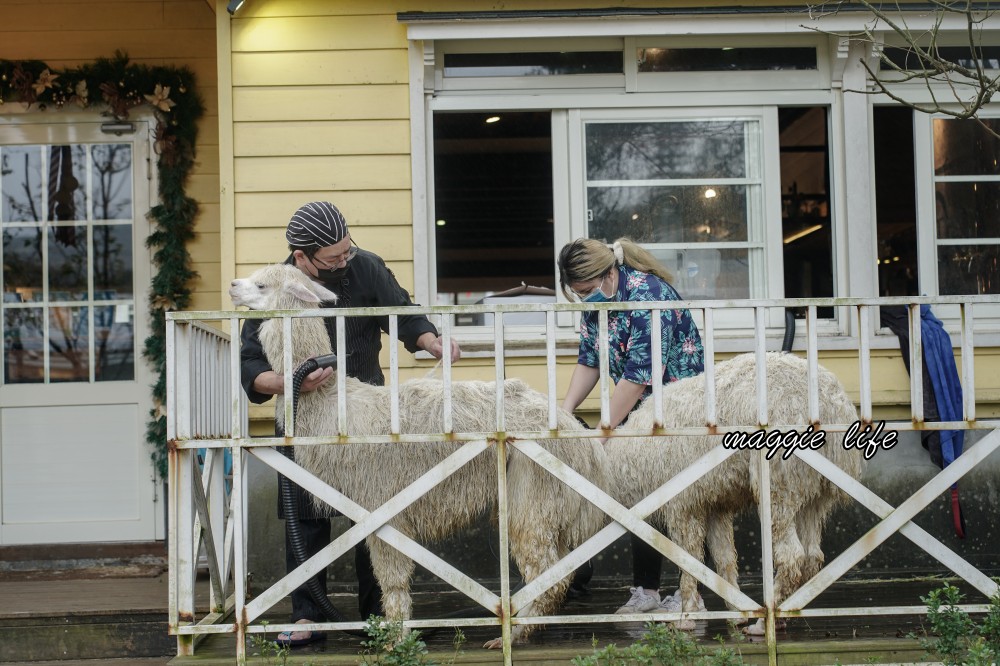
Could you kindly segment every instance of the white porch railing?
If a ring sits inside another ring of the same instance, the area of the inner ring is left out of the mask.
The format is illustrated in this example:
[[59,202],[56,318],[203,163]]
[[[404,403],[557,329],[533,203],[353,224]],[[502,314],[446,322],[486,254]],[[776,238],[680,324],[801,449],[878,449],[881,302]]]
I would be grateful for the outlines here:
[[[770,308],[806,308],[805,354],[809,365],[809,423],[785,426],[802,430],[819,421],[817,307],[835,307],[850,317],[855,335],[843,338],[857,353],[861,421],[872,422],[871,356],[874,318],[879,305],[910,305],[911,418],[885,422],[889,430],[995,430],[1000,422],[976,417],[974,312],[981,304],[996,304],[992,297],[909,299],[816,299],[608,304],[523,304],[407,308],[406,314],[494,313],[495,377],[500,382],[508,375],[505,367],[503,314],[513,312],[544,312],[550,430],[522,431],[504,421],[503,392],[496,395],[497,421],[495,432],[451,433],[451,362],[444,359],[444,416],[440,434],[406,435],[406,441],[458,441],[466,444],[380,508],[367,511],[275,451],[273,446],[398,441],[400,433],[397,345],[390,343],[391,432],[376,436],[295,437],[290,401],[286,405],[286,438],[248,438],[246,403],[239,381],[239,350],[222,336],[207,337],[202,321],[222,321],[231,339],[238,340],[240,319],[282,317],[286,339],[290,339],[292,318],[336,315],[338,347],[343,348],[345,316],[389,315],[391,340],[395,340],[397,310],[363,308],[290,312],[193,312],[168,314],[168,436],[170,448],[169,541],[170,632],[178,636],[179,654],[193,654],[196,639],[213,633],[236,633],[236,659],[245,662],[247,634],[291,630],[292,624],[260,624],[260,617],[290,592],[369,535],[376,535],[491,612],[495,617],[409,621],[409,627],[494,625],[502,631],[505,664],[512,663],[511,627],[518,624],[560,624],[621,621],[622,615],[515,616],[518,611],[627,531],[639,536],[738,609],[684,614],[691,619],[764,617],[771,664],[776,664],[775,620],[782,617],[922,614],[923,606],[808,608],[810,602],[897,531],[983,594],[994,595],[998,585],[965,559],[911,521],[915,515],[1000,446],[1000,433],[986,435],[896,508],[815,452],[796,448],[794,453],[879,517],[880,522],[779,605],[774,598],[770,514],[769,467],[761,451],[759,468],[761,483],[762,598],[754,601],[644,522],[645,518],[737,451],[721,444],[632,508],[625,507],[539,446],[535,440],[581,436],[579,431],[557,431],[556,318],[558,312],[597,308],[602,335],[600,387],[602,423],[608,419],[610,386],[607,370],[607,311],[689,307],[700,316],[705,356],[705,426],[693,428],[656,428],[652,431],[590,429],[588,437],[719,434],[763,428],[769,423],[764,364],[757,363],[758,423],[718,426],[714,380],[715,312],[736,307],[754,312],[754,351],[760,360],[767,349],[765,318]],[[444,479],[492,445],[498,458],[500,594],[494,593],[386,523]],[[573,488],[610,517],[611,523],[550,569],[513,594],[509,578],[505,465],[507,447],[515,448]],[[247,461],[253,456],[332,506],[356,523],[325,549],[253,599],[247,599]],[[924,421],[919,304],[957,305],[961,312],[961,377],[964,393],[962,421],[928,423]],[[211,572],[211,611],[198,616],[194,601],[196,564],[201,541],[205,543]],[[660,318],[653,316],[653,377],[659,376]],[[360,629],[363,622],[317,623],[295,629]],[[232,452],[232,490],[227,491],[220,453]],[[653,382],[656,423],[662,423],[662,387]],[[337,408],[341,432],[346,418],[346,396],[341,391]],[[826,431],[846,431],[852,424],[821,424]],[[447,349],[452,332],[445,317],[441,329]],[[198,469],[196,449],[206,449],[204,468]],[[344,386],[345,368],[340,363],[337,380]],[[965,610],[984,611],[987,605],[972,605]],[[292,370],[286,361],[286,388]]]

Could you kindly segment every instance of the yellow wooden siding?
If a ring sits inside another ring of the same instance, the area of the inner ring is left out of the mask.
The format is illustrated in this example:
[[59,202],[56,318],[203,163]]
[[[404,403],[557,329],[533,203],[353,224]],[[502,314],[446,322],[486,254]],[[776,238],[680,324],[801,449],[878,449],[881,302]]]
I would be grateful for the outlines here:
[[406,154],[394,155],[324,156],[293,156],[250,158],[238,158],[235,162],[235,184],[237,192],[248,192],[301,190],[331,193],[339,191],[360,190],[403,189],[409,188],[410,157]]
[[241,123],[234,127],[234,142],[243,153],[237,153],[237,157],[250,156],[262,156],[399,154],[404,147],[405,154],[409,152],[409,123],[405,120],[353,120],[349,121],[310,121],[254,122]]
[[[196,162],[188,193],[201,205],[195,227],[196,239],[190,248],[194,260],[193,267],[201,276],[191,284],[194,302],[198,309],[214,309],[221,304],[219,252],[219,137],[215,14],[205,0],[130,0],[126,1],[62,0],[0,0],[0,59],[41,59],[54,68],[74,67],[93,62],[97,57],[111,57],[117,49],[126,52],[134,64],[187,66],[196,76],[197,90],[205,104],[206,112],[199,124]],[[105,120],[95,110],[94,121]],[[43,121],[48,117],[42,112],[37,118]]]
[[272,53],[233,53],[233,86],[270,86],[326,84],[335,81],[340,84],[386,84],[405,83],[407,79],[407,52],[405,48],[391,50],[315,51]]
[[[411,200],[409,190],[371,190],[336,193],[336,204],[350,222],[350,228],[360,234],[358,227],[392,224],[411,224]],[[236,204],[236,218],[241,229],[256,227],[268,227],[283,230],[291,216],[303,203],[318,196],[315,192],[294,191],[282,192],[242,193]],[[327,193],[327,198],[333,198],[333,193]]]
[[233,90],[233,116],[236,130],[242,122],[265,121],[352,120],[409,119],[408,86],[404,83],[388,85],[309,85],[271,87],[263,86],[237,88]]
[[401,43],[405,45],[406,29],[393,14],[369,15],[352,16],[329,16],[275,17],[266,21],[241,19],[238,15],[232,22],[232,52],[336,51],[347,50],[367,50],[383,48],[398,48]]

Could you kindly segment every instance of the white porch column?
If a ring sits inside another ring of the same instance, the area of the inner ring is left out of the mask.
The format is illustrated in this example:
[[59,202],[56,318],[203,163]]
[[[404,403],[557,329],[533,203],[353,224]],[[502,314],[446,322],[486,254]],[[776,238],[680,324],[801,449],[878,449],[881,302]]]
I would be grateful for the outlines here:
[[846,277],[847,293],[839,295],[854,297],[878,297],[877,243],[875,209],[872,112],[869,96],[859,92],[867,89],[867,76],[860,59],[868,57],[868,45],[855,42],[850,44],[843,73],[843,138],[844,196],[847,248],[846,264],[847,270]]

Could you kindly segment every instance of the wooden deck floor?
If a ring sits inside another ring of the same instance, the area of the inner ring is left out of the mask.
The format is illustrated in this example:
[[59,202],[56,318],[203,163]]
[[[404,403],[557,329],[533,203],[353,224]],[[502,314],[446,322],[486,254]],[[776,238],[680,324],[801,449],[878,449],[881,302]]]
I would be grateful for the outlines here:
[[[154,577],[89,579],[0,581],[0,623],[26,623],[33,618],[48,618],[50,625],[59,624],[59,617],[90,617],[160,612],[168,655],[159,660],[136,660],[136,664],[183,666],[228,666],[234,662],[235,638],[231,635],[211,636],[200,644],[194,657],[168,656],[172,640],[166,637],[167,580],[165,574]],[[921,629],[921,616],[869,616],[791,620],[787,629],[779,634],[778,656],[781,666],[824,664],[888,664],[928,661],[918,641],[906,635]],[[601,646],[614,643],[622,647],[635,641],[640,632],[607,625],[587,624],[552,626],[534,633],[526,645],[515,646],[514,659],[517,664],[568,664],[574,657],[590,654],[595,641]],[[899,605],[920,605],[919,597],[939,586],[941,581],[922,579],[842,582],[816,600],[812,607]],[[441,664],[502,664],[502,653],[481,649],[481,644],[499,633],[495,627],[465,629],[466,641],[459,656],[454,654],[452,630],[443,629],[425,639],[432,655]],[[329,633],[325,641],[293,651],[283,663],[315,666],[360,663],[361,639],[342,633]],[[764,644],[730,638],[726,623],[712,621],[699,628],[694,635],[708,650],[717,647],[716,636],[722,636],[725,645],[739,651],[747,665],[768,663]],[[619,586],[602,586],[599,581],[588,596],[568,601],[562,612],[568,614],[605,613],[624,602],[628,590]],[[420,591],[414,594],[415,617],[426,618],[468,606],[455,592]],[[334,604],[349,614],[356,604],[353,594],[339,593],[332,596]],[[289,610],[285,600],[267,615],[271,623],[286,622]],[[706,593],[706,602],[710,610],[722,610],[722,601]],[[251,657],[250,664],[282,663],[273,658]],[[742,587],[752,598],[760,598],[760,589],[747,584]],[[970,593],[969,599],[977,604],[980,600]],[[76,663],[98,663],[60,661],[65,665]],[[127,663],[105,660],[107,664]]]
[[[906,635],[920,630],[922,618],[918,616],[890,617],[869,616],[792,620],[786,630],[779,632],[778,663],[784,666],[827,664],[896,664],[929,661],[918,641]],[[595,643],[600,646],[612,643],[623,646],[633,643],[641,633],[641,628],[628,629],[596,624],[551,626],[533,634],[526,645],[514,647],[513,659],[518,664],[569,664],[574,657],[590,654]],[[919,596],[938,586],[937,582],[924,581],[843,582],[817,600],[815,606],[834,607],[871,604],[919,604]],[[426,638],[429,652],[441,664],[502,664],[502,652],[481,649],[483,642],[499,634],[496,628],[464,629],[466,641],[457,655],[453,646],[454,632],[445,628]],[[361,660],[361,639],[342,633],[329,633],[325,641],[294,650],[287,657],[287,664],[334,665],[358,664]],[[722,644],[739,652],[746,664],[768,664],[766,646],[750,639],[731,637],[727,624],[721,620],[701,624],[692,635],[710,651]],[[171,661],[171,666],[231,664],[235,653],[234,636],[217,634],[200,643],[195,657],[178,657]],[[594,588],[589,596],[569,601],[562,612],[566,614],[605,613],[623,603],[629,593],[622,588]],[[425,618],[462,607],[462,601],[456,593],[417,592],[414,596],[414,617]],[[334,595],[334,604],[348,613],[356,604],[353,595]],[[272,622],[287,622],[287,606],[281,605],[267,618]],[[249,648],[248,655],[258,654],[249,663],[268,663],[258,644]],[[723,605],[720,599],[705,595],[709,610],[721,610]],[[759,599],[759,590],[744,587],[751,597]]]

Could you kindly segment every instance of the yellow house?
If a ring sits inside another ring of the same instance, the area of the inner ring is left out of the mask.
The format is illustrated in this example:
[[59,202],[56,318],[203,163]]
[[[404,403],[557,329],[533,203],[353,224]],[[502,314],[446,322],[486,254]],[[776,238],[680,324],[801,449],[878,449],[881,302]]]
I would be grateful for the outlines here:
[[[417,304],[475,304],[524,283],[558,292],[555,257],[572,238],[630,236],[653,250],[674,273],[680,294],[691,300],[901,296],[994,296],[1000,292],[996,213],[977,191],[993,192],[997,152],[974,123],[913,111],[890,99],[890,94],[925,103],[928,89],[917,82],[891,82],[877,95],[864,65],[877,66],[870,44],[834,36],[869,26],[892,57],[906,57],[894,34],[856,10],[814,19],[801,5],[532,0],[499,3],[312,0],[65,2],[1,0],[0,61],[40,60],[60,72],[124,50],[134,64],[189,69],[206,109],[197,122],[196,159],[184,191],[199,207],[188,249],[196,272],[186,310],[228,309],[226,286],[259,266],[285,259],[284,227],[291,213],[305,201],[330,199],[345,213],[357,244],[382,256]],[[114,219],[131,250],[126,289],[109,297],[93,279],[94,260],[68,297],[49,273],[23,277],[8,259],[56,267],[62,226],[93,235],[102,224],[96,212],[47,229],[45,215],[18,216],[12,203],[3,209],[4,381],[0,386],[0,446],[2,453],[0,544],[163,538],[161,491],[143,441],[154,373],[140,360],[150,304],[146,286],[159,269],[143,243],[152,230],[145,213],[158,203],[156,110],[148,104],[134,107],[127,130],[108,125],[100,107],[44,109],[10,100],[0,107],[0,156],[4,161],[4,197],[26,182],[47,206],[56,181],[52,146],[81,146],[92,186],[100,170],[93,146],[128,146],[129,216]],[[28,324],[75,312],[92,341],[100,335],[99,301],[107,296],[134,368],[126,378],[101,376],[95,350],[74,374],[59,375],[57,325]],[[895,335],[885,330],[874,336],[871,390],[877,418],[909,415],[909,384]],[[858,328],[849,308],[819,309],[820,358],[860,397],[856,356],[843,350]],[[989,303],[977,307],[975,368],[980,418],[995,414],[1000,383],[995,346],[1000,325]],[[458,316],[451,324],[465,351],[456,378],[492,377],[492,334],[485,321]],[[545,388],[544,338],[531,320],[510,329],[508,371]],[[752,319],[745,309],[715,320],[719,356],[752,349]],[[559,319],[560,387],[576,361],[574,321]],[[787,328],[780,311],[770,308],[766,325],[770,348],[779,348]],[[403,355],[404,375],[423,374],[433,366],[429,358]],[[957,307],[941,306],[935,311],[955,337],[961,329]],[[941,43],[959,47],[962,26],[944,23]],[[30,331],[37,349],[16,348],[12,331]],[[258,433],[269,427],[270,407],[251,412]],[[34,256],[17,249],[15,239],[31,235]],[[998,108],[988,103],[981,114],[994,130]],[[912,26],[930,24],[927,12],[910,12]],[[65,493],[93,500],[66,504]]]

